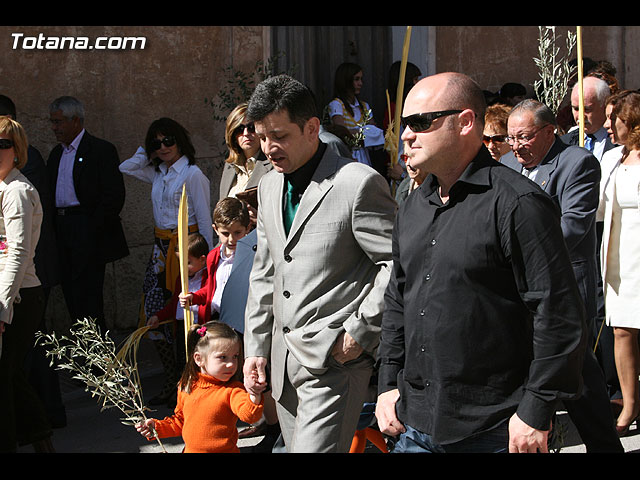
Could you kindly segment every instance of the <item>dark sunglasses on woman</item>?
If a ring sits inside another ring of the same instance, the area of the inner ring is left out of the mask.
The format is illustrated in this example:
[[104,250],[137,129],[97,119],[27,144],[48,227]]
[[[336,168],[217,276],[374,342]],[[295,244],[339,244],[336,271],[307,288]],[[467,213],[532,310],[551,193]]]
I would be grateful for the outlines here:
[[250,133],[255,133],[255,125],[252,123],[246,125],[244,124],[239,125],[233,132],[237,135],[244,133],[245,129]]
[[504,135],[490,135],[492,136],[483,135],[483,143],[488,146],[490,142],[497,143],[505,143],[507,140],[507,136],[506,134]]
[[14,145],[13,141],[9,139],[0,139],[0,149],[8,149],[13,147]]
[[163,144],[165,147],[169,147],[174,146],[176,142],[174,137],[170,136],[167,136],[162,139],[163,140],[155,139],[151,142],[151,147],[153,151],[159,150]]

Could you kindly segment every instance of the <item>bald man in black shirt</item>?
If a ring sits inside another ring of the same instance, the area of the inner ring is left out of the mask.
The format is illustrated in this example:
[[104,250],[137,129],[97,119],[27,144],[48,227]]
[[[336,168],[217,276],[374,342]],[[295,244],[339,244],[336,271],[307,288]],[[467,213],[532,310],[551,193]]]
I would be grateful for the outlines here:
[[430,173],[423,183],[400,208],[393,232],[393,270],[386,294],[379,356],[379,394],[376,413],[380,430],[398,438],[394,451],[473,452],[545,452],[552,417],[560,400],[576,398],[582,387],[581,371],[585,348],[585,314],[560,227],[559,214],[551,198],[525,177],[493,160],[482,143],[484,99],[477,84],[462,74],[447,73],[425,78],[409,91],[403,111],[403,135],[409,165]]

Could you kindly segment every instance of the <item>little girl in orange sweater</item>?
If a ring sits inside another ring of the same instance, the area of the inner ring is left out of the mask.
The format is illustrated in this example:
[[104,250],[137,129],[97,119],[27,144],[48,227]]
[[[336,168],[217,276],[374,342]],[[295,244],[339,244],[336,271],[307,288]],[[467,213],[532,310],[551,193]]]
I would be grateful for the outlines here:
[[190,356],[179,384],[177,403],[174,414],[161,420],[149,419],[137,425],[136,429],[144,436],[151,440],[157,434],[159,438],[182,436],[185,443],[184,453],[228,453],[239,452],[237,423],[238,419],[249,424],[255,423],[260,419],[263,412],[262,395],[250,395],[238,379],[238,366],[241,356],[241,342],[237,333],[227,325],[220,322],[212,321],[202,325],[194,325],[188,335],[188,348]]

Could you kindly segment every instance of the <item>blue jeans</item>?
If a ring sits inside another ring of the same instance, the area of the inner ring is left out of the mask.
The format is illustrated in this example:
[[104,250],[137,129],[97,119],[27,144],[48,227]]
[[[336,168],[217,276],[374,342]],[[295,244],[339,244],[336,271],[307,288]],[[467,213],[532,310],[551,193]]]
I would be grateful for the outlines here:
[[502,424],[490,430],[459,441],[455,443],[443,445],[434,442],[430,435],[421,432],[405,424],[406,431],[400,435],[391,452],[392,453],[508,453],[508,422],[503,422]]

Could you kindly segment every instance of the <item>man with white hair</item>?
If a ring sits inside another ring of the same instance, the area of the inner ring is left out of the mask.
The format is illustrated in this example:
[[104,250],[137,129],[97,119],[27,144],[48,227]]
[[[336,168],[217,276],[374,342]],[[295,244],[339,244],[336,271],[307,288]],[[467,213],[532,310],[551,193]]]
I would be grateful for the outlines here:
[[[601,160],[603,153],[615,146],[611,141],[606,130],[603,126],[606,119],[605,108],[605,104],[606,100],[611,94],[608,84],[602,79],[595,77],[585,77],[583,80],[584,110],[584,132],[585,136],[584,147],[591,151],[598,160]],[[579,82],[572,88],[571,99],[572,112],[577,126],[580,122],[579,102],[580,94]],[[561,140],[568,145],[579,145],[579,127],[577,127],[561,137]]]

